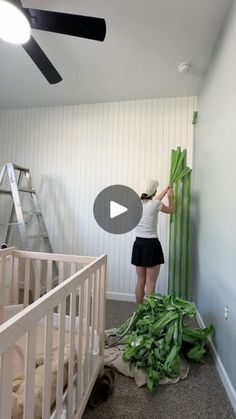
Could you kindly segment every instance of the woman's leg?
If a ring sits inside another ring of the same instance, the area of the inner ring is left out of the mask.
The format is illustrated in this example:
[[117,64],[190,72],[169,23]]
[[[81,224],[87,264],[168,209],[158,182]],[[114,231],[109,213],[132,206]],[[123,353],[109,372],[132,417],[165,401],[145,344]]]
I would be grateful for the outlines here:
[[155,289],[157,278],[159,274],[160,269],[160,265],[156,265],[156,266],[146,268],[146,288],[145,290],[146,294],[153,294],[155,293]]
[[137,280],[135,292],[136,298],[136,302],[139,304],[143,302],[146,278],[146,267],[138,267],[137,265],[136,270],[137,276]]

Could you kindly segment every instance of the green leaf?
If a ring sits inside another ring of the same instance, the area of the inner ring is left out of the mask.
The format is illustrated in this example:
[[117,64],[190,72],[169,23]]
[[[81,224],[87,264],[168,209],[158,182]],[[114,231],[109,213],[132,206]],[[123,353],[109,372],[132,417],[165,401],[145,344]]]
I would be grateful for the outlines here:
[[193,360],[197,362],[201,362],[203,359],[203,355],[204,355],[206,351],[203,345],[197,345],[195,346],[187,352],[187,358]]

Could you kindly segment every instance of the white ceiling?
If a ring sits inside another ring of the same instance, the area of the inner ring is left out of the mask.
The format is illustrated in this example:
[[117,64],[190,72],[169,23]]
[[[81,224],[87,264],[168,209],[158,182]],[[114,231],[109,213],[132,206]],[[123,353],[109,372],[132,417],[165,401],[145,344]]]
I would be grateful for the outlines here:
[[[202,79],[202,74],[206,69],[217,37],[225,17],[230,0],[63,0],[21,0],[25,7],[38,8],[106,18],[107,34],[104,43],[40,31],[32,31],[35,38],[63,78],[61,84],[49,85],[21,46],[12,45],[0,40],[0,108],[7,108],[100,102],[159,97],[194,95],[198,94]],[[177,70],[177,65],[186,60],[193,63],[194,74],[180,75]]]

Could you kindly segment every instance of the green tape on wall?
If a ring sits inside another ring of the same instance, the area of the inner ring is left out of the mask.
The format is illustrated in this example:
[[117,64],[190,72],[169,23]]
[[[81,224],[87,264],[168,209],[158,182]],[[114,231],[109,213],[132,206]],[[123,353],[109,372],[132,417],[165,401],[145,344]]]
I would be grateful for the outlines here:
[[185,299],[189,299],[189,252],[190,230],[190,214],[191,192],[191,169],[186,166],[187,154],[186,150],[181,150],[180,146],[175,150],[171,150],[170,177],[170,183],[174,185],[174,192],[176,212],[170,217],[169,238],[169,260],[168,283],[168,293]]

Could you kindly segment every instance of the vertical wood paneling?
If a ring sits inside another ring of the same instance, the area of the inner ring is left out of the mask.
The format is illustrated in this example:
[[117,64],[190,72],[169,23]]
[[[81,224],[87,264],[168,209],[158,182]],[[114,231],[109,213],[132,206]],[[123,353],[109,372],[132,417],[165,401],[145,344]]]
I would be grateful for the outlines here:
[[[140,183],[146,178],[157,178],[162,188],[168,183],[170,150],[179,145],[188,149],[188,166],[192,165],[192,144],[193,140],[192,115],[197,105],[196,97],[184,97],[147,100],[30,109],[4,110],[0,112],[0,166],[9,161],[15,162],[31,169],[54,251],[59,252],[90,255],[108,254],[108,292],[127,294],[134,294],[135,271],[130,262],[134,232],[119,236],[107,233],[100,229],[93,217],[93,203],[96,196],[102,189],[111,184],[125,184],[138,191]],[[160,213],[158,231],[168,260],[167,238],[168,228],[167,216]],[[161,268],[158,291],[166,291],[167,264]]]

